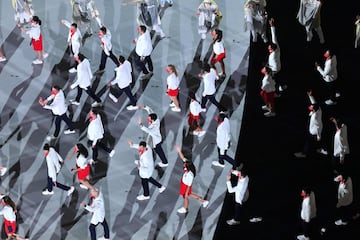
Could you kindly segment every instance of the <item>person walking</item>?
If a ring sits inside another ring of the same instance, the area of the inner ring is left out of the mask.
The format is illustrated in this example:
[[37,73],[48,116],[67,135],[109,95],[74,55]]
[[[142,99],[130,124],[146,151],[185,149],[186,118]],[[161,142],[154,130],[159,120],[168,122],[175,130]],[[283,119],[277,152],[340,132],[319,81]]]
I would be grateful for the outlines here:
[[83,54],[79,53],[77,57],[75,57],[75,61],[78,63],[77,70],[77,77],[76,81],[72,84],[71,83],[70,89],[78,88],[77,89],[77,94],[75,99],[74,100],[70,100],[71,104],[76,105],[80,105],[80,99],[82,95],[82,91],[85,90],[85,91],[89,96],[95,100],[95,101],[92,105],[92,107],[96,107],[101,106],[102,103],[100,98],[95,94],[91,87],[91,81],[93,77],[93,75],[90,67],[90,63],[89,61]]
[[244,30],[246,31],[250,31],[252,38],[252,42],[257,42],[258,33],[259,34],[260,34],[265,44],[269,41],[268,40],[266,33],[267,14],[266,9],[266,4],[267,6],[266,0],[247,0],[244,5]]
[[[103,195],[98,189],[92,188],[90,192],[91,203],[89,204],[82,202],[81,205],[83,207],[92,214],[92,215],[89,228],[91,240],[109,240],[110,238],[110,232],[108,224],[105,218],[105,207]],[[103,226],[104,232],[104,236],[100,238],[96,238],[96,228],[99,223]]]
[[171,99],[171,103],[170,106],[172,111],[177,112],[181,112],[181,110],[178,99],[179,91],[179,86],[180,82],[176,68],[173,64],[169,64],[166,69],[166,72],[169,74],[166,81],[167,83],[167,94],[170,98]]
[[89,122],[87,132],[87,136],[92,149],[92,159],[90,160],[90,164],[93,164],[97,162],[98,158],[98,147],[100,147],[107,152],[108,152],[110,158],[114,156],[115,152],[115,150],[110,148],[104,144],[101,140],[103,139],[104,135],[104,129],[100,114],[99,113],[96,109],[92,109],[89,113]]
[[116,104],[118,101],[118,99],[122,94],[124,91],[125,93],[129,99],[131,105],[127,106],[128,111],[129,110],[134,110],[138,109],[138,106],[136,106],[137,100],[134,96],[131,91],[130,85],[132,82],[132,68],[131,64],[128,60],[127,61],[123,55],[119,56],[119,67],[115,68],[116,74],[116,75],[115,79],[111,81],[107,84],[109,88],[110,87],[115,85],[119,88],[111,88],[110,91],[109,96]]
[[351,214],[351,209],[353,201],[353,188],[352,181],[351,177],[344,173],[342,173],[333,180],[338,183],[338,189],[337,198],[338,200],[336,205],[337,211],[337,218],[339,218],[335,221],[335,225],[339,226],[348,224],[348,222],[351,218],[352,212]]
[[260,95],[265,103],[262,107],[263,110],[267,110],[269,112],[264,113],[264,116],[269,117],[271,117],[276,116],[275,109],[275,93],[276,91],[275,82],[272,77],[272,71],[270,67],[266,66],[261,69],[261,72],[264,76],[262,80],[261,90],[260,91]]
[[42,97],[39,98],[39,102],[41,106],[45,109],[50,109],[55,117],[55,130],[53,135],[47,137],[48,142],[49,141],[58,137],[59,134],[61,121],[63,121],[67,124],[68,128],[68,129],[64,131],[64,134],[70,134],[75,133],[72,122],[68,117],[66,113],[67,111],[67,106],[65,102],[65,98],[64,94],[62,90],[58,85],[54,85],[52,88],[51,95],[44,100],[43,99]]
[[62,184],[57,181],[57,175],[60,171],[61,167],[61,164],[64,162],[63,159],[56,150],[47,143],[43,145],[43,149],[46,161],[47,167],[47,171],[48,175],[47,180],[47,188],[41,193],[44,195],[52,195],[54,194],[53,187],[54,186],[63,190],[67,191],[67,196],[69,196],[73,193],[74,189],[74,186],[69,186],[71,187]]
[[76,60],[77,59],[80,52],[81,42],[82,37],[81,34],[80,30],[78,29],[78,25],[75,23],[71,23],[68,21],[63,19],[61,22],[64,25],[69,28],[69,31],[67,40],[71,54],[73,55],[73,58],[75,62],[74,66],[68,70],[70,74],[71,73],[75,73],[77,71],[77,67],[78,63]]
[[[136,44],[135,49],[136,56],[135,61],[136,65],[140,68],[143,74],[144,75],[140,78],[143,79],[149,79],[152,75],[153,69],[153,65],[151,57],[151,52],[152,54],[153,48],[149,30],[147,30],[146,26],[142,25],[141,25],[137,27],[138,34],[138,38],[132,41]],[[147,70],[146,64],[148,65],[148,69]]]
[[142,131],[146,132],[148,134],[147,139],[147,141],[152,147],[157,154],[161,160],[157,165],[163,168],[168,166],[168,161],[163,150],[162,145],[162,136],[160,130],[160,122],[156,113],[154,113],[152,109],[150,107],[146,106],[140,106],[140,107],[148,112],[148,116],[146,120],[148,123],[148,127],[144,126],[142,123],[141,118],[138,119],[138,123]]
[[154,162],[153,157],[152,150],[147,148],[147,145],[145,141],[141,141],[139,144],[135,144],[131,141],[127,141],[131,148],[139,149],[138,150],[140,158],[139,160],[135,160],[135,164],[136,164],[139,170],[139,176],[140,176],[143,189],[143,194],[138,196],[137,195],[137,200],[141,201],[150,199],[149,186],[149,182],[156,186],[159,190],[159,193],[161,193],[167,188],[161,184],[156,180],[152,177],[152,176],[154,169]]
[[336,130],[333,140],[333,165],[336,173],[337,172],[344,171],[345,167],[344,168],[346,157],[350,154],[350,150],[348,140],[348,135],[347,126],[343,121],[341,118],[335,118],[333,117],[329,119],[334,123]]
[[209,202],[192,191],[192,187],[193,181],[196,175],[196,170],[195,166],[192,161],[189,160],[185,158],[179,146],[175,146],[175,148],[179,155],[183,163],[183,168],[184,172],[181,179],[180,185],[180,189],[179,194],[183,197],[184,201],[183,206],[176,211],[181,214],[186,213],[188,212],[189,198],[190,197],[191,197],[201,202],[203,207],[205,208],[208,206]]
[[188,118],[189,130],[192,131],[193,135],[198,135],[196,136],[201,137],[207,132],[201,128],[200,125],[200,120],[201,114],[200,116],[201,110],[201,106],[199,102],[197,100],[194,92],[190,92],[189,95],[190,99],[189,110]]
[[[213,37],[212,45],[213,49],[213,53],[211,58],[210,60],[210,64],[211,68],[214,68],[219,78],[226,78],[226,76],[224,60],[226,56],[226,52],[222,41],[223,35],[223,31],[219,29],[216,29],[211,32],[211,34]],[[222,72],[218,73],[215,64],[219,62]]]
[[117,67],[119,66],[119,62],[117,58],[113,53],[112,51],[111,34],[109,30],[104,26],[101,26],[98,34],[99,38],[100,38],[102,51],[101,55],[101,59],[100,63],[99,68],[97,71],[97,73],[103,73],[105,70],[106,61],[109,56],[111,59]]
[[218,4],[213,0],[203,0],[198,7],[196,14],[198,17],[198,32],[201,36],[202,40],[206,39],[206,34],[210,31],[212,31],[218,27],[222,18],[222,14],[219,9]]
[[358,15],[356,16],[355,27],[355,48],[357,48],[360,44],[360,15]]
[[301,197],[303,198],[302,202],[300,215],[303,232],[303,234],[297,236],[297,240],[310,240],[311,230],[313,221],[312,221],[316,216],[316,210],[317,212],[316,206],[315,195],[313,191],[312,191],[307,187],[305,187],[301,192]]
[[12,0],[12,6],[14,9],[15,10],[14,17],[16,23],[21,25],[29,22],[34,14],[34,10],[32,4],[32,0]]

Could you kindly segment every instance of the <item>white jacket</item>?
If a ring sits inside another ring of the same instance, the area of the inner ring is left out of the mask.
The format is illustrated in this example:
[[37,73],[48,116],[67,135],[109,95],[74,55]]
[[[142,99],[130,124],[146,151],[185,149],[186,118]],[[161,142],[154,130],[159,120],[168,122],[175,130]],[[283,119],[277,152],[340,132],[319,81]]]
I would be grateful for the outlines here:
[[268,64],[272,71],[275,73],[279,72],[281,69],[280,52],[280,48],[278,44],[275,31],[275,27],[271,27],[272,41],[273,43],[277,45],[277,49],[271,53],[269,55],[268,60]]
[[[78,56],[79,52],[80,52],[81,42],[82,37],[79,29],[77,28],[76,32],[71,36],[71,33],[69,29],[69,31],[67,41],[71,46],[73,53],[74,56]],[[69,21],[65,20],[64,23],[64,25],[70,29],[71,28],[71,24]]]
[[40,25],[36,24],[37,25],[32,25],[30,29],[26,31],[26,34],[28,34],[30,38],[36,40],[37,42],[40,38],[41,32]]
[[246,201],[249,195],[248,188],[248,184],[249,180],[248,176],[247,176],[243,178],[239,178],[238,181],[237,185],[233,187],[230,181],[228,181],[226,182],[229,194],[230,193],[234,193],[235,191],[235,200],[236,202],[241,204]]
[[344,183],[340,183],[338,187],[338,202],[336,206],[337,208],[350,205],[353,201],[353,193],[352,180],[349,176]]
[[325,65],[323,70],[319,65],[317,68],[318,72],[322,75],[323,79],[327,82],[331,82],[337,79],[338,75],[337,70],[337,60],[335,55],[333,55],[333,56],[325,61]]
[[308,223],[309,223],[312,218],[316,217],[316,213],[317,209],[316,210],[315,196],[313,192],[311,192],[310,196],[307,197],[303,199],[302,203],[301,214],[301,219]]
[[148,125],[150,126],[146,127],[143,124],[140,129],[147,133],[152,137],[153,148],[159,143],[162,141],[162,137],[160,131],[160,123],[159,119],[156,119],[155,121]]
[[111,85],[119,84],[118,85],[118,86],[120,89],[124,89],[124,88],[129,86],[132,81],[132,68],[131,63],[127,60],[125,60],[123,64],[120,64],[120,66],[116,68],[115,69],[116,73],[116,77],[112,82],[111,80]]
[[141,57],[145,57],[150,55],[153,49],[152,43],[149,31],[147,28],[146,32],[139,36],[136,42],[136,44],[135,51],[137,55]]
[[225,118],[223,122],[218,125],[217,130],[216,142],[218,147],[220,150],[220,154],[223,155],[224,155],[226,149],[227,151],[229,144],[229,143],[231,139],[230,130],[230,124],[228,118]]
[[216,72],[214,68],[212,68],[211,67],[210,72],[203,74],[204,89],[203,92],[202,96],[204,97],[207,95],[211,95],[215,94],[216,90],[215,84],[216,78]]
[[11,206],[5,205],[0,211],[0,215],[3,215],[5,220],[12,221],[16,221],[16,215],[14,211]]
[[[149,148],[147,148],[147,150],[143,152],[140,156],[139,163],[139,174],[141,178],[149,178],[152,176],[154,169],[154,162],[152,150]],[[132,147],[133,148],[139,149],[139,145],[137,144],[133,144]]]
[[87,135],[88,139],[92,141],[93,143],[91,144],[95,145],[97,141],[103,138],[104,130],[102,122],[101,117],[98,113],[96,119],[95,119],[91,121],[88,126]]
[[276,88],[275,87],[275,82],[271,76],[267,74],[265,75],[264,76],[262,80],[262,84],[261,89],[265,91],[266,93],[275,92]]
[[60,162],[63,162],[63,158],[56,152],[54,148],[50,147],[48,154],[46,157],[46,161],[47,165],[48,175],[54,182],[56,181],[56,177],[59,172],[61,168]]
[[112,50],[111,35],[110,30],[109,32],[108,28],[106,34],[103,35],[103,37],[101,37],[101,43],[103,50],[107,56],[110,56],[110,51]]
[[94,198],[91,204],[92,205],[86,205],[85,208],[88,211],[92,213],[91,224],[98,225],[96,224],[101,223],[104,221],[105,217],[105,209],[103,196],[101,192],[99,192],[99,194],[97,198]]
[[175,73],[171,73],[167,78],[167,89],[174,90],[178,89],[180,82],[178,77]]
[[65,97],[63,91],[60,89],[56,95],[50,95],[47,99],[48,101],[52,101],[52,103],[48,105],[45,105],[43,108],[51,110],[54,115],[56,115],[60,116],[66,113],[67,109],[67,106],[65,101]]
[[312,111],[310,114],[309,131],[311,135],[316,135],[318,139],[321,139],[321,135],[323,127],[322,118],[322,111],[320,107],[319,108],[316,112],[314,112]]
[[334,150],[333,155],[336,157],[340,157],[340,158],[342,161],[345,157],[345,155],[350,153],[348,141],[347,132],[347,127],[344,123],[338,131],[337,130],[334,136]]
[[78,86],[83,89],[87,89],[90,85],[91,87],[91,80],[93,77],[93,75],[91,69],[89,60],[85,58],[83,61],[78,64],[77,69],[77,80],[69,87],[72,89],[73,89]]

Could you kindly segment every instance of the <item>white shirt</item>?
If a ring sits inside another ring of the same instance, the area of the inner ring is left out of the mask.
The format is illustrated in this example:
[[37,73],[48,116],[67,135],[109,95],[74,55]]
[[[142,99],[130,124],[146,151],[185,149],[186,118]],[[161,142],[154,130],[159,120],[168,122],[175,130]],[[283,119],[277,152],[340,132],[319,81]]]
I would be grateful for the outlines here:
[[322,118],[322,111],[320,107],[319,108],[316,112],[313,112],[313,110],[310,114],[309,131],[311,135],[316,135],[318,139],[320,139],[323,127]]
[[265,75],[264,76],[262,80],[262,84],[261,89],[268,93],[273,92],[276,90],[275,86],[275,82],[271,76],[267,74]]
[[92,205],[86,205],[85,208],[88,211],[92,213],[91,224],[97,225],[99,223],[103,222],[105,218],[105,211],[104,200],[101,192],[99,192],[99,194],[97,198],[94,198],[91,204]]
[[87,167],[88,163],[88,162],[87,158],[83,157],[85,156],[81,154],[76,158],[76,164],[79,168],[84,169]]
[[40,29],[40,25],[37,24],[33,25],[33,23],[30,29],[26,31],[26,34],[28,34],[30,38],[36,40],[37,42],[40,38],[41,31]]
[[190,113],[194,116],[199,116],[199,115],[201,111],[201,106],[199,102],[197,101],[191,101],[190,103],[189,110],[190,108]]
[[347,127],[344,123],[340,128],[341,129],[337,130],[334,136],[334,150],[333,155],[336,157],[340,157],[340,159],[344,159],[345,155],[350,153],[348,141],[347,132]]
[[89,123],[87,132],[87,136],[89,140],[93,141],[93,146],[95,145],[98,140],[103,138],[104,130],[103,125],[101,120],[101,116],[98,114],[97,113],[97,117]]
[[216,78],[216,73],[215,69],[211,68],[210,71],[210,72],[204,74],[203,77],[204,84],[204,88],[202,96],[211,95],[215,94],[216,90],[215,84]]
[[[141,178],[149,178],[152,176],[154,169],[154,163],[153,154],[151,149],[147,148],[140,156],[139,163],[139,167],[138,165],[139,170],[139,174]],[[137,144],[133,144],[132,147],[133,148],[139,149],[139,145]]]
[[121,90],[122,89],[129,86],[132,81],[132,68],[131,63],[127,60],[125,60],[123,64],[120,64],[120,66],[116,68],[115,67],[116,74],[116,78],[111,82],[111,86],[112,85],[118,84],[118,86]]
[[310,196],[305,197],[302,202],[301,214],[300,215],[302,220],[303,220],[308,223],[310,220],[316,216],[316,211],[315,196],[313,192],[311,192]]
[[72,89],[73,89],[78,86],[83,89],[87,89],[91,84],[91,80],[93,77],[93,75],[91,69],[89,60],[85,58],[83,61],[78,64],[77,69],[77,80],[69,87]]
[[275,73],[279,72],[281,69],[280,52],[280,48],[277,41],[275,33],[275,27],[271,27],[272,41],[273,43],[277,45],[277,49],[269,54],[268,60],[268,64],[272,71]]
[[[74,34],[72,35],[71,36],[71,32],[69,29],[68,37],[67,41],[71,46],[73,53],[74,56],[78,56],[80,50],[81,42],[82,37],[79,29],[77,28]],[[64,23],[65,26],[69,28],[71,28],[71,24],[69,21],[65,20]]]
[[178,77],[175,73],[171,73],[167,78],[167,89],[174,90],[178,89],[179,85],[180,82]]
[[155,121],[148,125],[148,127],[142,126],[141,125],[141,130],[142,130],[147,133],[152,137],[153,147],[154,147],[159,143],[162,141],[162,137],[160,131],[160,123],[159,119],[156,119]]
[[342,206],[346,206],[350,205],[353,201],[353,193],[352,180],[349,176],[346,181],[344,183],[340,183],[338,187],[338,202],[336,206],[338,208]]
[[112,51],[111,35],[110,31],[107,29],[106,35],[105,33],[101,38],[100,37],[102,48],[103,46],[103,50],[108,57],[110,54],[111,49]]
[[3,215],[5,219],[12,222],[16,221],[16,216],[14,211],[11,206],[5,205],[0,211],[0,215]]
[[50,148],[46,157],[47,168],[48,170],[48,175],[54,182],[56,181],[56,177],[59,172],[61,168],[60,162],[63,162],[63,160],[61,156],[56,152],[54,148],[50,147]]
[[217,130],[217,134],[216,139],[217,145],[220,150],[220,154],[223,155],[228,148],[229,142],[231,139],[230,130],[230,126],[228,118],[225,118],[223,122],[218,125]]
[[194,174],[190,171],[185,171],[182,177],[182,182],[187,186],[192,186],[192,185],[194,178]]
[[145,57],[150,55],[153,49],[153,48],[150,35],[149,30],[146,30],[146,32],[140,35],[139,36],[136,42],[136,44],[135,51],[137,55],[141,57]]
[[318,72],[322,75],[323,79],[327,82],[331,82],[337,79],[338,75],[337,70],[337,60],[335,55],[333,55],[333,56],[325,61],[325,65],[323,70],[319,65],[317,68]]
[[247,200],[249,194],[248,191],[248,184],[249,180],[248,176],[241,178],[239,177],[237,185],[234,188],[232,185],[230,181],[228,181],[226,182],[229,194],[230,193],[234,193],[235,191],[235,200],[236,202],[241,204]]
[[224,46],[222,41],[215,41],[213,45],[213,52],[217,55],[218,55],[225,52]]
[[52,101],[52,103],[48,105],[45,105],[43,108],[52,110],[52,113],[55,115],[61,116],[61,115],[65,114],[67,110],[67,106],[65,101],[65,97],[63,91],[60,89],[56,95],[51,95],[46,99],[49,101],[53,100]]

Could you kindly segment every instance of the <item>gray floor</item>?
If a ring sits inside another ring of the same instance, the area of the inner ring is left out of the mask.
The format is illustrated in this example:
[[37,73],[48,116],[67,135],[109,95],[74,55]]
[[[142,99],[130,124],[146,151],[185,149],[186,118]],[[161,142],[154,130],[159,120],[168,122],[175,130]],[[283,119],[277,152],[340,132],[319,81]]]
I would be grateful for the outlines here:
[[[189,89],[196,91],[200,100],[202,87],[198,75],[202,61],[209,58],[211,36],[202,42],[197,32],[197,18],[194,13],[200,1],[186,0],[176,0],[174,6],[167,9],[162,19],[162,29],[170,37],[159,41],[155,36],[153,40],[155,47],[152,56],[155,68],[153,77],[148,81],[138,80],[139,72],[135,72],[133,91],[141,103],[151,106],[162,120],[163,147],[169,160],[169,166],[165,169],[157,169],[153,176],[168,188],[160,195],[154,187],[150,188],[151,198],[147,202],[136,202],[136,196],[142,193],[140,179],[133,162],[136,158],[136,152],[128,147],[127,140],[138,142],[146,137],[136,124],[139,116],[145,121],[146,113],[141,110],[135,112],[125,110],[129,100],[123,95],[116,105],[108,97],[107,82],[112,79],[114,64],[108,60],[105,74],[94,78],[93,87],[105,102],[101,112],[105,126],[108,143],[115,148],[117,154],[111,159],[100,151],[100,162],[92,170],[93,183],[104,193],[107,220],[110,226],[112,239],[211,239],[216,227],[226,191],[225,178],[231,167],[227,164],[224,170],[212,167],[210,162],[217,159],[215,136],[216,123],[213,119],[218,112],[214,105],[208,104],[208,111],[204,114],[206,135],[199,139],[187,132],[187,98]],[[42,30],[45,49],[50,54],[43,65],[31,65],[35,54],[29,44],[30,40],[16,28],[10,1],[0,1],[0,10],[2,47],[8,59],[6,63],[0,63],[0,108],[1,112],[0,127],[0,152],[1,164],[9,168],[9,172],[1,180],[0,191],[10,195],[16,202],[19,209],[19,234],[28,236],[32,239],[85,239],[89,237],[88,226],[91,215],[79,207],[81,202],[88,202],[87,192],[79,187],[77,180],[69,171],[74,165],[74,159],[67,160],[59,175],[59,181],[77,187],[71,198],[66,196],[66,192],[56,189],[54,196],[42,196],[41,192],[46,183],[46,168],[42,148],[47,136],[54,130],[50,111],[42,109],[37,101],[40,96],[45,97],[50,94],[50,88],[54,83],[62,86],[69,100],[76,96],[76,91],[70,91],[69,86],[75,77],[68,74],[69,58],[66,52],[67,28],[60,23],[61,18],[71,20],[71,8],[68,0],[49,1],[34,0],[35,13],[43,20]],[[218,87],[217,98],[229,109],[232,132],[232,145],[228,155],[234,155],[240,130],[248,61],[248,34],[243,31],[243,0],[230,3],[218,2],[224,16],[221,23],[227,55],[225,62],[228,76]],[[115,56],[121,54],[130,58],[134,47],[131,40],[136,37],[135,6],[122,6],[120,1],[98,1],[97,5],[103,22],[111,30]],[[174,149],[175,144],[182,145],[186,156],[192,158],[196,165],[198,173],[192,190],[211,202],[206,210],[194,199],[190,200],[189,213],[185,216],[178,215],[176,211],[182,205],[183,199],[177,194],[182,171],[182,165]],[[84,93],[80,106],[69,106],[69,112],[77,127],[77,134],[63,135],[53,144],[65,159],[76,142],[86,142],[86,129],[83,123],[93,101]],[[165,67],[171,63],[177,67],[181,79],[180,100],[183,111],[176,114],[169,109],[169,98],[165,95],[166,81]],[[94,73],[98,67],[101,52],[98,38],[95,34],[86,40],[82,51],[90,60]],[[104,234],[100,225],[97,231],[99,237]]]

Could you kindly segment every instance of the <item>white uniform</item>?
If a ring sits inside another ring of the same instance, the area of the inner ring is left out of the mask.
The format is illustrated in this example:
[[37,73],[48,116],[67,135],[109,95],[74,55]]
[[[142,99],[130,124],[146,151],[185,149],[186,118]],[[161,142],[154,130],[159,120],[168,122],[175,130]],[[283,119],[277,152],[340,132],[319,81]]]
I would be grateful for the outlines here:
[[87,138],[93,142],[92,144],[93,146],[96,145],[97,141],[102,139],[103,138],[104,130],[102,122],[101,117],[98,113],[97,116],[97,117],[89,123],[87,133]]
[[92,205],[86,205],[85,208],[88,211],[92,213],[91,224],[98,225],[96,224],[101,223],[104,221],[105,217],[105,209],[103,196],[101,192],[99,192],[99,194],[97,198],[94,198],[91,204]]

